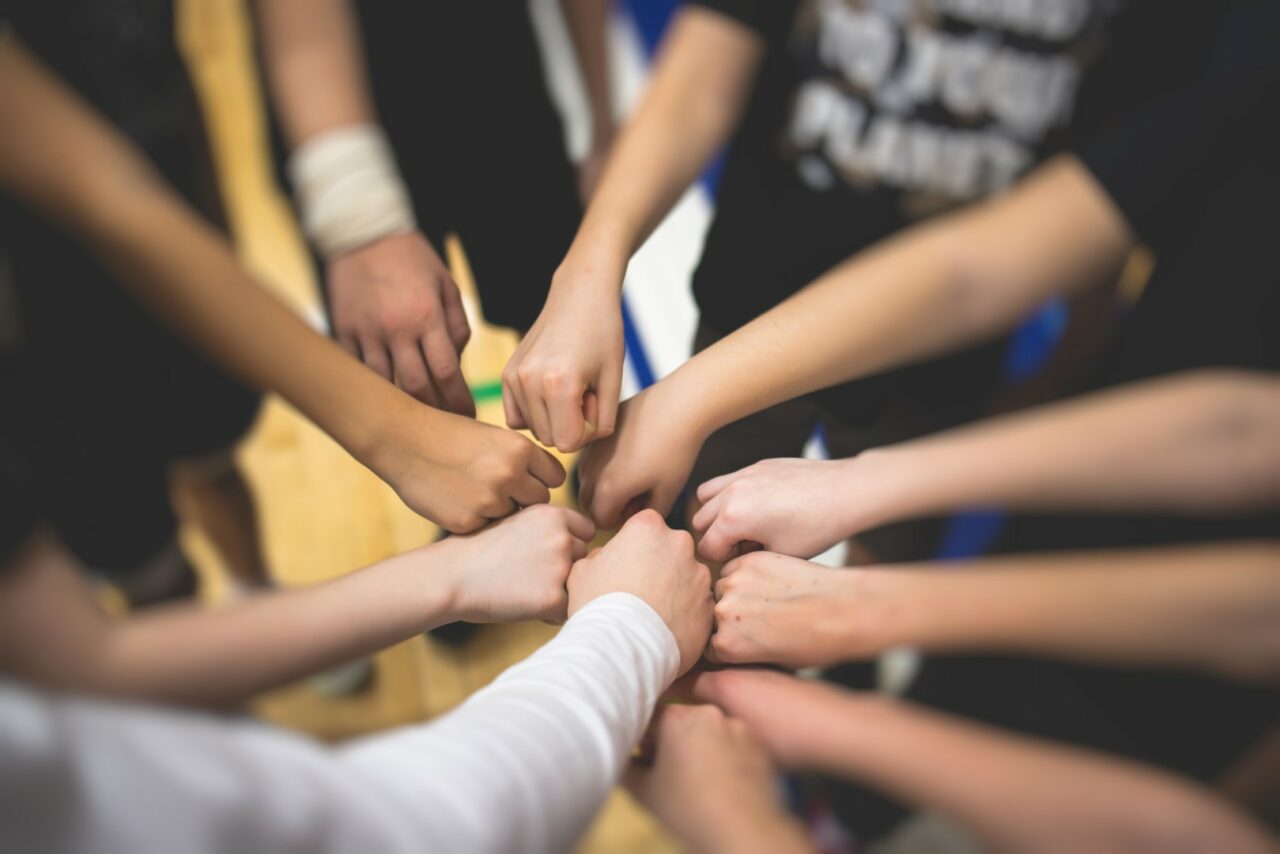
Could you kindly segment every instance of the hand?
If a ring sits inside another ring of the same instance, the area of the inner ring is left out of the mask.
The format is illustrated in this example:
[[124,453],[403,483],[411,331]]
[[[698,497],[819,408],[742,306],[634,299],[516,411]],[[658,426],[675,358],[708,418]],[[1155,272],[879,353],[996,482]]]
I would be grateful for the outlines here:
[[454,533],[468,533],[524,507],[549,502],[551,489],[564,483],[565,470],[554,457],[520,434],[418,404],[402,396],[408,407],[393,409],[364,454],[356,455],[395,490],[408,507]]
[[849,701],[856,701],[859,696],[814,680],[802,679],[772,670],[753,668],[730,668],[722,670],[695,672],[672,687],[671,695],[718,706],[728,715],[743,721],[752,735],[782,768],[800,770],[820,767],[833,735],[842,727],[859,726],[848,718]]
[[[707,560],[726,561],[741,553],[745,544],[756,544],[764,550],[809,559],[861,530],[850,520],[861,504],[873,499],[867,494],[876,484],[875,478],[863,479],[854,476],[854,460],[823,461],[799,459],[770,459],[710,480],[698,487],[697,496],[702,506],[693,519],[693,528],[701,534],[699,551]],[[861,492],[855,486],[866,486]]]
[[564,621],[568,602],[565,584],[573,563],[587,554],[587,544],[596,532],[593,524],[584,516],[572,510],[544,505],[525,509],[472,535],[452,537],[428,547],[432,562],[441,561],[448,567],[452,597],[451,618],[477,623],[504,622],[528,619]]
[[791,557],[756,551],[733,560],[724,567],[715,588],[716,632],[711,636],[706,655],[710,661],[726,664],[770,663],[794,668],[832,664],[855,657],[869,657],[881,651],[875,642],[877,621],[870,616],[879,597],[877,587],[890,580],[881,574],[853,569],[832,569]]
[[622,780],[633,796],[655,814],[662,824],[694,852],[773,852],[809,850],[801,829],[779,806],[776,789],[776,773],[767,755],[748,733],[744,723],[725,716],[716,706],[660,705],[650,729],[655,749],[653,766],[631,765]]
[[700,658],[710,633],[712,618],[711,578],[708,568],[695,560],[692,537],[687,532],[670,530],[658,513],[647,511],[636,515],[601,549],[575,564],[568,583],[570,616],[594,598],[614,592],[628,592],[644,600],[656,611],[673,632],[681,655],[680,673],[687,670]]
[[595,442],[586,449],[581,460],[581,505],[601,527],[613,527],[623,520],[625,512],[647,507],[666,515],[684,487],[705,437],[703,433],[685,424],[681,417],[684,406],[680,400],[668,400],[669,388],[661,382],[628,400],[620,409],[616,434],[609,438]]
[[335,333],[342,346],[378,373],[424,403],[469,417],[475,414],[474,403],[460,368],[460,355],[471,335],[458,287],[443,262],[427,240],[417,232],[389,236],[336,257],[328,264],[328,286]]
[[625,261],[608,260],[559,270],[543,310],[503,370],[503,400],[508,425],[514,429],[530,428],[540,442],[569,454],[593,440],[613,433],[621,386],[624,352],[620,297]]

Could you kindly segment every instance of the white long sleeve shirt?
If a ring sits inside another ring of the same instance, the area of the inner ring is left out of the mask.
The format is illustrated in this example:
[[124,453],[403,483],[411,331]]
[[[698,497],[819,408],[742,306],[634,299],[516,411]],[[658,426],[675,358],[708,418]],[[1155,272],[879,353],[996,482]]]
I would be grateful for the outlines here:
[[583,832],[619,776],[631,746],[641,737],[655,703],[678,671],[679,653],[671,631],[646,602],[617,592],[590,602],[544,647],[444,718],[331,749],[291,733],[254,723],[174,710],[89,700],[55,698],[0,680],[0,851],[189,852],[440,852],[566,851]]

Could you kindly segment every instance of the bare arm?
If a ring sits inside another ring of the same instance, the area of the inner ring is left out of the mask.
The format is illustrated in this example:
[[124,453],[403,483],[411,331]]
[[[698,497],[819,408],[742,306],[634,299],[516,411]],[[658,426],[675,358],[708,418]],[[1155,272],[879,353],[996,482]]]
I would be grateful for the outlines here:
[[457,285],[436,250],[416,228],[412,208],[391,149],[378,124],[366,72],[358,22],[350,0],[256,0],[267,78],[292,154],[290,166],[305,228],[326,259],[334,332],[344,347],[369,367],[425,403],[465,415],[474,415],[474,404],[460,370],[459,356],[471,334]]
[[616,126],[610,76],[608,43],[609,23],[612,4],[611,0],[561,0],[561,5],[580,68],[591,116],[591,130],[588,150],[579,170],[579,190],[584,203],[590,199],[598,182],[610,147],[613,141]]
[[0,668],[34,683],[60,689],[193,705],[227,705],[341,662],[366,655],[455,619],[485,622],[525,619],[564,619],[567,602],[564,586],[572,562],[583,555],[594,530],[586,518],[563,508],[532,508],[477,535],[453,538],[387,560],[325,584],[257,595],[214,610],[185,605],[152,609],[117,622],[102,614],[76,560],[48,536],[35,536],[0,580]]
[[717,428],[780,401],[974,343],[1009,327],[1046,299],[1082,288],[1119,269],[1132,243],[1124,219],[1082,164],[1065,156],[1040,168],[1008,194],[953,215],[914,228],[846,261],[794,296],[691,359],[670,376],[628,403],[618,435],[593,447],[583,473],[594,517],[611,525],[629,500],[647,494],[649,505],[664,513],[685,479],[701,444]]
[[454,531],[473,530],[512,511],[513,500],[524,506],[548,500],[547,486],[562,483],[563,471],[554,459],[520,436],[426,407],[364,369],[331,341],[317,334],[244,273],[224,240],[182,203],[138,154],[11,37],[0,42],[0,114],[7,132],[0,136],[0,185],[85,238],[136,297],[230,372],[255,387],[277,391],[391,485],[412,509]]
[[853,778],[917,806],[938,812],[971,829],[995,850],[1047,852],[1274,851],[1275,843],[1260,826],[1210,793],[1169,774],[1131,762],[1001,732],[885,699],[861,696],[767,671],[730,670],[701,675],[695,684],[694,695],[741,719],[783,765]]
[[742,112],[764,48],[763,40],[740,24],[707,10],[689,9],[680,13],[663,45],[644,100],[615,143],[603,175],[570,250],[555,275],[545,308],[503,372],[504,402],[509,426],[531,428],[540,441],[569,452],[613,430],[622,377],[623,343],[619,299],[627,262],[729,137]]
[[[897,520],[949,512],[966,507],[998,506],[1022,510],[1079,510],[1217,513],[1255,511],[1280,503],[1280,380],[1268,374],[1240,371],[1204,370],[1127,386],[834,461],[769,460],[699,486],[700,508],[693,526],[703,534],[700,548],[709,560],[727,560],[745,542],[758,543],[767,550],[808,558],[853,534]],[[812,495],[828,496],[824,513],[813,513]]]
[[830,569],[793,558],[761,552],[743,556],[727,565],[717,586],[717,629],[708,652],[726,663],[777,663],[804,666],[872,657],[895,646],[908,645],[932,652],[1006,651],[1103,664],[1189,668],[1245,681],[1273,682],[1280,678],[1280,543],[1247,543],[1128,551],[1032,555],[979,560],[958,566],[922,564],[860,569]]

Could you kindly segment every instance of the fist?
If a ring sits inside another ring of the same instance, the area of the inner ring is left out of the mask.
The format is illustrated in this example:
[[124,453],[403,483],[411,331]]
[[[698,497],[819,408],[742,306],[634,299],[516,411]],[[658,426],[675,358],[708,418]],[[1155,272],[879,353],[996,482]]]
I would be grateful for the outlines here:
[[535,619],[558,621],[565,619],[567,603],[566,582],[571,566],[586,554],[588,541],[594,536],[594,525],[584,516],[566,508],[538,505],[523,510],[474,534],[450,538],[434,546],[437,559],[443,560],[452,579],[453,603],[452,613],[456,619],[480,623]]
[[628,592],[644,600],[656,611],[672,631],[680,651],[682,674],[697,661],[706,645],[712,622],[712,589],[709,569],[695,559],[692,537],[686,532],[669,529],[657,511],[645,510],[632,517],[607,545],[574,566],[568,585],[570,615],[594,599],[612,592]]
[[715,629],[706,652],[709,660],[726,664],[767,663],[795,668],[831,664],[856,656],[871,633],[865,619],[863,574],[858,570],[833,569],[798,559],[765,552],[754,552],[736,559],[725,566],[716,585]]

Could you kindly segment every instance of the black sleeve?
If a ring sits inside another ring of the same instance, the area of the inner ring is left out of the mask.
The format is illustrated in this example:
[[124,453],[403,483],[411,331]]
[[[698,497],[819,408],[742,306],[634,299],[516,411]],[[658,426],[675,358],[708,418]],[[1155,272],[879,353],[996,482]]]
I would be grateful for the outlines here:
[[687,5],[702,7],[717,12],[738,22],[757,32],[771,43],[785,37],[796,11],[796,3],[791,0],[691,0]]
[[1260,151],[1278,150],[1277,121],[1270,103],[1280,79],[1280,66],[1274,65],[1222,69],[1184,90],[1152,105],[1075,149],[1077,153],[1123,213],[1140,240],[1152,246],[1159,255],[1162,248],[1176,245],[1194,226],[1223,174],[1234,162]]

